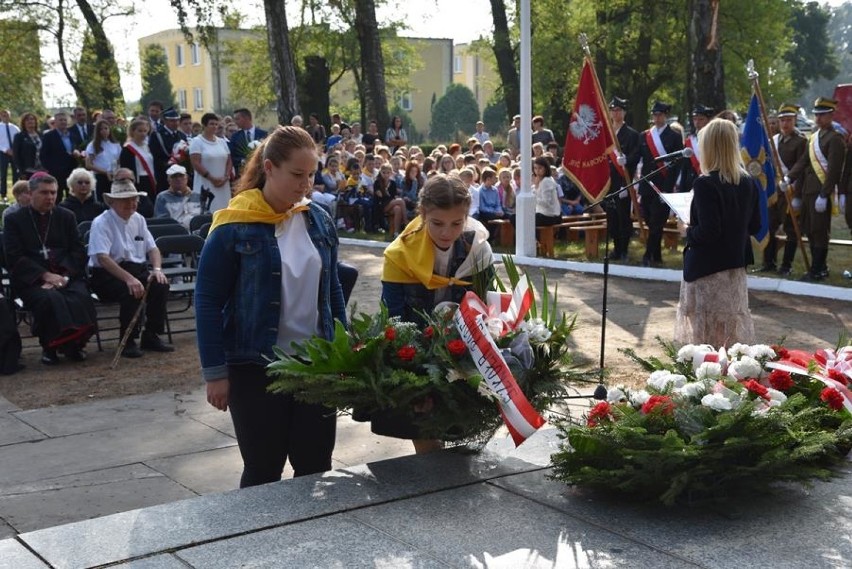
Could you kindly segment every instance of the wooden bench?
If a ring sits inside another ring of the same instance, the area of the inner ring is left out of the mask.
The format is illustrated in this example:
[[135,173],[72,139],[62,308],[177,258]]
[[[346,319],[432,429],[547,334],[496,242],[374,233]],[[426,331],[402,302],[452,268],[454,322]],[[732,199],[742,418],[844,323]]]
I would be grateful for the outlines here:
[[507,219],[493,219],[488,221],[488,225],[493,226],[493,231],[497,231],[498,235],[498,241],[501,246],[507,247],[511,247],[514,245],[515,237],[515,229],[511,222]]
[[[565,222],[553,225],[536,227],[538,238],[539,251],[541,255],[550,258],[554,257],[555,235],[557,230],[567,230],[570,240],[579,240],[580,232],[584,232],[586,241],[586,250],[588,258],[595,259],[599,256],[598,249],[601,238],[606,238],[606,219],[599,220],[586,219],[579,221]],[[594,253],[589,256],[590,251]]]
[[[663,245],[671,251],[676,251],[682,237],[681,237],[676,218],[670,218],[663,228]],[[647,242],[647,237],[648,229],[647,224],[643,223],[641,227],[640,227],[638,222],[634,222],[633,225],[634,229],[638,229],[640,241],[643,243]]]
[[[840,239],[829,239],[829,246],[852,247],[852,240]],[[786,243],[787,240],[787,236],[782,234],[783,235],[776,235],[776,238],[779,242]],[[808,238],[803,235],[802,240],[804,243],[808,243]]]
[[584,248],[586,257],[590,260],[599,258],[600,254],[600,244],[601,240],[605,240],[607,236],[607,226],[604,222],[603,224],[589,225],[581,227],[573,226],[568,228],[569,235],[573,235],[576,233],[578,240],[580,232],[584,232]]

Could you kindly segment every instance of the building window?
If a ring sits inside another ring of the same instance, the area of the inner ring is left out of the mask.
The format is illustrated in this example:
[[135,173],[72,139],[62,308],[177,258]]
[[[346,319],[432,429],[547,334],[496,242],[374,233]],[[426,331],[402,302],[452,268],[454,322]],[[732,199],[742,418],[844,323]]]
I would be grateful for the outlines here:
[[184,66],[184,47],[181,43],[176,46],[176,66],[180,67]]
[[194,108],[196,111],[203,110],[203,92],[201,88],[194,88]]
[[191,60],[193,65],[200,65],[201,62],[200,57],[200,51],[199,46],[196,42],[190,45],[191,53]]
[[413,109],[411,94],[410,92],[404,92],[401,96],[399,102],[400,107],[404,110],[408,112],[412,111]]
[[184,89],[178,89],[178,103],[181,110],[185,110],[188,108],[187,101],[187,91]]
[[462,71],[462,58],[460,55],[456,55],[455,57],[454,55],[454,73],[461,73]]

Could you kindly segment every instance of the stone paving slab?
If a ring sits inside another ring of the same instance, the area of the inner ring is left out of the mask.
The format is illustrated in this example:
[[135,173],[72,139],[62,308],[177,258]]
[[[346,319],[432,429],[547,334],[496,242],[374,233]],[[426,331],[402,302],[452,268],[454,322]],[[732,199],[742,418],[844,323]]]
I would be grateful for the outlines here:
[[113,566],[114,569],[187,569],[187,565],[176,557],[170,554],[163,554],[132,561]]
[[232,438],[197,422],[178,418],[174,418],[95,432],[48,439],[28,444],[0,447],[0,489],[16,484],[134,463],[152,459],[229,446],[236,444]]
[[852,476],[848,476],[832,489],[823,489],[826,494],[814,500],[798,489],[790,489],[723,507],[712,508],[705,506],[666,508],[662,506],[638,504],[597,493],[574,488],[546,478],[547,470],[490,480],[489,484],[503,488],[561,511],[580,520],[606,528],[628,538],[693,561],[705,567],[716,568],[743,567],[806,568],[810,569],[852,567],[852,543],[847,537],[852,531]]
[[176,555],[197,569],[231,569],[237,567],[285,567],[314,568],[337,567],[350,569],[367,568],[388,569],[423,568],[443,568],[447,565],[410,545],[394,539],[384,533],[371,528],[343,514],[303,522],[178,551]]
[[454,567],[523,568],[617,567],[696,568],[693,564],[624,538],[601,527],[586,523],[555,510],[490,485],[478,484],[355,511],[351,513],[353,517],[398,539],[429,553]]
[[[189,545],[357,508],[478,482],[495,470],[481,458],[477,459],[455,452],[440,452],[425,456],[409,456],[227,493],[210,495],[22,534],[20,538],[57,568],[93,566],[123,561]],[[528,469],[540,467],[529,464]]]
[[196,496],[194,492],[144,465],[132,465],[112,469],[90,472],[83,475],[64,477],[39,485],[23,485],[0,496],[0,511],[5,519],[20,533],[81,520],[89,519],[143,507],[167,503]]
[[146,465],[198,494],[206,494],[229,491],[238,488],[243,466],[239,448],[234,446],[165,458],[154,459],[146,461]]
[[171,416],[179,417],[191,411],[197,411],[196,398],[172,392],[160,392],[151,394],[138,395],[115,399],[107,399],[76,404],[21,411],[14,413],[17,417],[50,436],[55,437],[99,431],[158,421]]
[[34,428],[17,418],[15,413],[5,412],[0,411],[0,447],[20,443],[40,440],[45,438],[45,434]]
[[0,395],[0,412],[16,411],[20,410],[19,407],[7,399]]
[[0,540],[0,569],[46,569],[49,567],[45,564],[18,542],[12,539]]
[[208,426],[236,439],[235,429],[233,423],[230,412],[222,412],[214,409],[208,405],[208,410],[205,411],[187,415],[187,419],[195,421]]
[[11,538],[16,536],[18,532],[10,525],[4,520],[0,518],[0,540]]

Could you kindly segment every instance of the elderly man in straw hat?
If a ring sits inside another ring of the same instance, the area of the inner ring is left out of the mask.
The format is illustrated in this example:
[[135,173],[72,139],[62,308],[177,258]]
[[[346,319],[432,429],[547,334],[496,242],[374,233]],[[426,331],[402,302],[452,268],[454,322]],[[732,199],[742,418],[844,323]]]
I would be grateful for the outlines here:
[[162,271],[162,259],[144,218],[136,212],[139,196],[144,196],[145,192],[138,192],[131,181],[113,182],[110,192],[104,194],[110,209],[100,215],[94,220],[91,228],[88,252],[91,271],[90,286],[102,301],[120,302],[120,330],[123,337],[148,286],[145,311],[146,321],[140,344],[136,343],[140,325],[135,326],[122,352],[123,357],[135,358],[143,355],[142,350],[161,352],[172,352],[174,347],[162,341],[159,336],[164,330],[169,283]]

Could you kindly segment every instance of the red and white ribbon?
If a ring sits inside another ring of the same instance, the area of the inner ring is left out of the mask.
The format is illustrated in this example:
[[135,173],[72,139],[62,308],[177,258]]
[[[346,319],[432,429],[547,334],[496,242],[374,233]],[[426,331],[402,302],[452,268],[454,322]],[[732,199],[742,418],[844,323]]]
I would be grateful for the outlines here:
[[820,381],[828,387],[835,389],[843,395],[843,405],[846,410],[852,413],[852,391],[842,383],[838,381],[819,373],[810,373],[807,368],[788,360],[782,360],[777,362],[767,362],[766,367],[772,369],[776,369],[794,374],[804,375]]
[[[467,292],[455,314],[454,320],[462,339],[470,351],[473,361],[491,392],[497,397],[502,417],[516,445],[520,445],[546,422],[531,405],[521,390],[488,330],[486,320],[489,314],[488,306],[473,292]],[[523,319],[520,309],[524,304],[522,300],[517,306],[520,311],[514,316],[518,323]]]
[[821,349],[814,353],[814,357],[828,375],[830,369],[836,373],[844,377],[847,385],[852,384],[852,346],[845,346],[836,351],[831,349]]
[[512,293],[505,293],[494,291],[488,291],[486,297],[488,308],[488,318],[498,318],[502,324],[502,330],[500,337],[516,329],[524,319],[532,303],[532,292],[529,288],[526,279],[521,279]]

